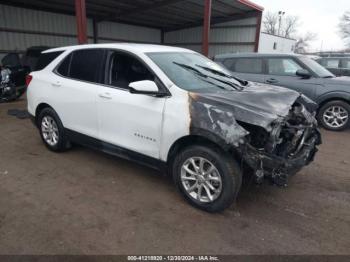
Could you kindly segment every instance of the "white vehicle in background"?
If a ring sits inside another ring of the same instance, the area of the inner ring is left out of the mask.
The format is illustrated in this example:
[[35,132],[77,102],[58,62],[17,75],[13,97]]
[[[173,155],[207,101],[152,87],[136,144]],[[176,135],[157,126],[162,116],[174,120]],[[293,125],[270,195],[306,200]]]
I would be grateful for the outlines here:
[[259,85],[235,78],[227,70],[203,56],[191,50],[164,46],[132,44],[100,44],[55,48],[42,53],[43,69],[31,73],[27,80],[28,85],[28,110],[40,132],[43,142],[51,151],[63,151],[69,148],[72,142],[80,144],[166,171],[172,175],[177,186],[187,200],[196,207],[211,212],[222,211],[232,203],[240,190],[242,178],[242,164],[251,170],[258,181],[265,177],[271,177],[276,184],[285,185],[288,176],[294,174],[313,159],[320,137],[314,115],[315,105],[312,101],[292,90],[264,85]]

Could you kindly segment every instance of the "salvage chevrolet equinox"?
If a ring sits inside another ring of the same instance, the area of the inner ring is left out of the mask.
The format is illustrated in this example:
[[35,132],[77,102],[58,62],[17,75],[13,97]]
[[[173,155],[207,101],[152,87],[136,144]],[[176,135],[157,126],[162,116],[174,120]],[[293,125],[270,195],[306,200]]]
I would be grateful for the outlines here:
[[74,142],[159,169],[171,174],[178,189],[192,205],[210,212],[222,211],[234,201],[240,189],[243,175],[250,173],[258,182],[267,177],[277,184],[285,185],[289,176],[294,174],[312,161],[321,141],[315,118],[316,104],[299,93],[288,89],[250,82],[236,78],[227,70],[198,53],[186,49],[154,45],[128,44],[100,44],[57,48],[42,52],[42,69],[31,73],[27,78],[28,92],[28,109],[45,145],[51,150],[57,152],[67,150]]

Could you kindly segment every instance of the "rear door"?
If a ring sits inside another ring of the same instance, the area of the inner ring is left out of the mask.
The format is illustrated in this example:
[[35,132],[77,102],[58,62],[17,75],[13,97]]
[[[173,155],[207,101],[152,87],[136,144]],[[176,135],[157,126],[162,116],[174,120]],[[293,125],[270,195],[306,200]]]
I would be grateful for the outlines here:
[[341,66],[341,74],[344,76],[350,76],[350,58],[345,58],[341,59],[340,68]]
[[101,83],[102,79],[103,60],[105,51],[102,49],[84,49],[75,51],[66,57],[61,63],[56,70],[56,73],[51,80],[52,96],[55,96],[52,100],[54,104],[53,106],[59,115],[65,127],[73,131],[92,137],[97,138],[98,127],[97,120],[97,108],[96,104],[97,84]]
[[295,59],[292,57],[267,57],[266,60],[266,65],[268,77],[266,78],[265,83],[284,87],[289,88],[302,93],[312,99],[315,99],[316,91],[316,87],[320,85],[320,80],[313,77],[306,79],[304,79],[296,75],[296,71],[300,69],[307,69]]
[[264,83],[265,79],[264,70],[263,58],[229,58],[227,59],[226,59],[222,62],[224,66],[234,73],[234,75],[242,79],[250,81]]

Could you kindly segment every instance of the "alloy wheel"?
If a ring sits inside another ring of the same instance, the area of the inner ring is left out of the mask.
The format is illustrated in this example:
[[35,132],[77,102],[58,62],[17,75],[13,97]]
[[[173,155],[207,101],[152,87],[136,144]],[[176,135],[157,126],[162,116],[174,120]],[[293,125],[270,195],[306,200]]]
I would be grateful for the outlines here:
[[215,201],[220,195],[222,190],[222,181],[221,176],[217,168],[208,160],[202,157],[191,157],[185,161],[181,168],[181,181],[184,188],[189,196],[194,199],[203,203],[207,203]]
[[333,106],[332,106],[326,109],[323,114],[323,119],[326,125],[327,125],[332,128],[340,128],[347,124],[349,117],[349,113],[344,107],[337,105]]
[[59,140],[59,133],[57,125],[54,119],[50,116],[46,116],[42,118],[41,125],[41,129],[43,137],[46,143],[50,145],[51,146],[56,146]]

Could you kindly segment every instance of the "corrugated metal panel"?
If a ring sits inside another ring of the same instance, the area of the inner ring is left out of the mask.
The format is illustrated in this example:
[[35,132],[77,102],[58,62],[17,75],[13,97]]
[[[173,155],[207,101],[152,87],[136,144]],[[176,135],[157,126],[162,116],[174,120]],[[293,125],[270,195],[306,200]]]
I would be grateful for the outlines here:
[[[209,55],[211,56],[224,53],[235,52],[254,52],[254,47],[256,32],[256,25],[257,19],[255,18],[250,18],[217,24],[212,26],[210,34],[210,48]],[[202,33],[202,27],[196,27],[194,28],[184,29],[176,31],[168,32],[165,35],[165,43],[169,45],[175,45],[191,49],[197,51],[201,51]]]
[[[74,16],[67,15],[21,8],[4,5],[0,5],[0,27],[9,30],[28,30],[32,33],[18,32],[5,32],[0,30],[0,50],[22,51],[31,46],[35,46],[42,45],[54,47],[60,46],[73,45],[77,44],[76,33],[76,21]],[[98,42],[119,42],[113,39],[121,39],[125,41],[132,41],[156,43],[160,43],[161,39],[161,31],[156,29],[110,22],[102,22],[98,24],[98,32],[100,37],[110,38],[108,40],[102,39]],[[94,42],[91,38],[93,34],[92,25],[92,20],[88,18],[88,43]],[[69,36],[63,36],[45,35],[45,33],[62,34],[66,34]]]
[[227,46],[211,45],[209,49],[209,57],[213,57],[216,55],[220,54],[233,53],[250,52],[254,52],[254,45],[231,45]]
[[257,21],[257,18],[255,17],[251,17],[253,18],[247,18],[233,21],[217,24],[220,25],[256,25]]
[[22,51],[26,49],[31,46],[49,46],[51,47],[73,45],[76,44],[76,38],[74,37],[49,36],[43,35],[24,34],[5,32],[0,32],[0,50],[5,50]]
[[130,25],[118,23],[110,22],[102,22],[98,24],[98,31],[99,37],[103,38],[104,37],[109,38],[122,39],[126,41],[142,41],[154,43],[161,43],[161,30],[144,27]]
[[201,41],[202,33],[202,27],[194,27],[196,28],[192,28],[175,31],[165,33],[164,40],[165,38],[165,43],[190,43],[197,42]]
[[[15,7],[3,5],[0,5],[0,26],[2,27],[14,29],[35,30],[38,31],[59,33],[72,34],[76,34],[76,21],[74,16],[53,13]],[[88,19],[88,34],[92,34],[92,21]]]

